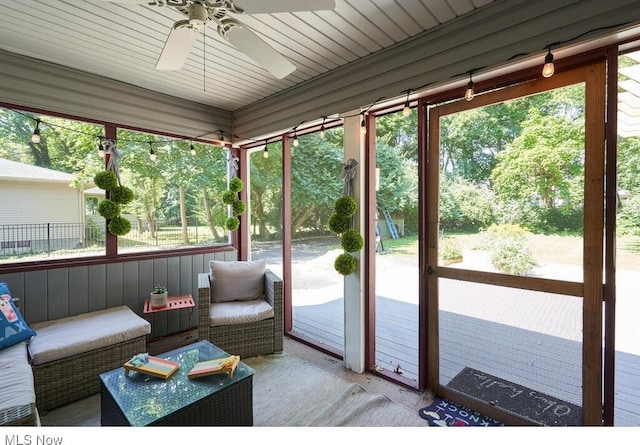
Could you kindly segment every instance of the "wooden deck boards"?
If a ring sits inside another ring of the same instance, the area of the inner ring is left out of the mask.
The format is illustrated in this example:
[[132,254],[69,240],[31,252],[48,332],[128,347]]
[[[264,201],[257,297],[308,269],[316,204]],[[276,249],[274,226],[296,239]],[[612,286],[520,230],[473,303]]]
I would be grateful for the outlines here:
[[[440,381],[445,385],[465,367],[470,367],[580,406],[581,402],[581,371],[582,345],[577,341],[446,311],[440,311],[441,352]],[[395,370],[398,365],[404,377],[417,380],[417,342],[418,314],[417,305],[384,297],[378,297],[376,304],[376,364],[384,369]],[[303,306],[293,306],[294,330],[329,345],[338,350],[343,350],[344,327],[343,300],[339,298],[322,304]],[[618,351],[616,355],[616,375],[615,426],[640,426],[640,356]]]

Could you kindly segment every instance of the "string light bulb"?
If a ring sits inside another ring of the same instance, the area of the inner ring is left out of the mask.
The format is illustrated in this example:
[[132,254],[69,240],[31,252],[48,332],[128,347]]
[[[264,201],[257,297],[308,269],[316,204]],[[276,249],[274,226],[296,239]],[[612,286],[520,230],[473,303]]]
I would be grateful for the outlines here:
[[266,159],[270,158],[269,157],[268,147],[269,146],[265,145],[263,153],[263,157]]
[[41,141],[39,125],[41,121],[39,119],[37,120],[36,121],[36,126],[34,130],[31,138],[31,142],[35,144],[39,144]]
[[325,137],[325,127],[324,125],[326,117],[323,117],[323,121],[320,129],[319,136],[322,139],[326,138]]
[[105,156],[105,152],[104,148],[103,141],[102,137],[99,138],[98,151],[98,155],[100,158],[104,158]]
[[296,133],[294,133],[293,145],[294,147],[298,147],[299,145],[299,141]]
[[196,151],[192,142],[190,144],[190,152],[192,156],[195,156],[196,155]]
[[154,150],[151,142],[149,142],[150,150],[149,152],[150,160],[155,162],[157,158],[157,157]]
[[361,114],[361,122],[360,131],[361,135],[365,135],[367,131],[365,122],[364,113],[363,111]]
[[474,83],[472,80],[472,72],[469,72],[469,82],[467,83],[467,87],[465,92],[465,96],[464,96],[467,101],[471,101],[473,98],[475,93],[474,92]]
[[411,114],[411,110],[409,101],[409,97],[411,90],[408,90],[406,91],[407,95],[406,100],[404,107],[402,111],[402,115],[405,117],[407,117]]
[[546,78],[552,77],[555,71],[554,64],[553,62],[554,58],[553,54],[551,52],[551,48],[549,45],[548,49],[548,53],[545,57],[545,62],[542,71],[542,76]]

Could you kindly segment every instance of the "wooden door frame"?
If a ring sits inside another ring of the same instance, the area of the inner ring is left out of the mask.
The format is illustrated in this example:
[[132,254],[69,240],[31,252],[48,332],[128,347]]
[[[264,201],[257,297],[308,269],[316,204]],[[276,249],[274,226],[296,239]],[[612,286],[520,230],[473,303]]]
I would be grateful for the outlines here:
[[[602,425],[602,365],[603,267],[604,199],[587,199],[594,196],[604,197],[604,171],[606,80],[606,63],[601,60],[557,74],[550,78],[540,78],[476,96],[472,101],[461,100],[432,107],[429,111],[427,135],[427,161],[429,168],[426,177],[426,237],[427,307],[426,311],[427,327],[427,384],[438,395],[463,402],[468,408],[482,411],[500,420],[513,424],[528,424],[522,420],[506,414],[502,411],[451,391],[439,383],[439,366],[438,277],[448,278],[583,297],[583,354],[582,393],[583,425]],[[585,83],[585,139],[583,269],[583,282],[579,283],[535,278],[526,278],[494,273],[463,270],[438,266],[438,223],[440,132],[440,117],[451,114],[547,91],[578,83]]]

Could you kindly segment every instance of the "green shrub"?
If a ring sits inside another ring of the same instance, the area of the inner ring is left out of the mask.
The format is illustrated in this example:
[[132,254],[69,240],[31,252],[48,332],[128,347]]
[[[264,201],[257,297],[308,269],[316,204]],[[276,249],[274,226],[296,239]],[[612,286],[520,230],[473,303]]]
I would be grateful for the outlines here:
[[225,223],[225,228],[229,231],[234,231],[238,229],[239,227],[240,222],[238,218],[233,216],[231,217],[226,218]]
[[335,270],[339,272],[340,274],[345,276],[349,275],[355,271],[357,267],[357,261],[351,254],[347,253],[343,253],[338,256],[334,262],[334,266]]
[[230,180],[229,185],[229,190],[233,192],[238,192],[242,191],[244,187],[244,183],[243,182],[240,178],[236,177],[235,177]]
[[114,172],[109,170],[105,170],[97,173],[94,177],[94,182],[96,186],[104,190],[112,190],[118,186],[117,178]]
[[333,213],[329,219],[328,226],[331,231],[338,234],[341,234],[348,230],[350,223],[350,218],[351,217],[336,213]]
[[115,202],[119,204],[124,205],[130,203],[134,199],[134,195],[133,191],[129,188],[124,186],[117,186],[110,191],[110,199]]
[[522,240],[514,238],[507,237],[494,242],[491,251],[491,259],[492,263],[499,271],[510,274],[523,276],[530,272],[536,263],[531,252]]
[[111,234],[118,236],[122,236],[127,234],[131,229],[131,224],[129,220],[120,216],[116,216],[111,219],[108,225],[108,229]]
[[237,216],[243,215],[246,211],[247,210],[247,206],[245,202],[241,200],[237,200],[232,203],[232,207],[233,213]]
[[459,260],[463,258],[462,250],[458,241],[454,238],[441,238],[440,242],[439,253],[441,259],[446,261]]
[[356,252],[362,249],[364,242],[363,238],[359,232],[354,230],[347,230],[342,234],[341,241],[341,245],[343,249],[347,252]]
[[100,202],[98,206],[98,213],[106,219],[111,219],[117,217],[121,212],[121,206],[117,203],[109,199],[105,199]]
[[335,204],[334,209],[335,213],[346,217],[350,217],[354,215],[357,209],[357,204],[354,198],[348,195],[344,195],[337,200]]
[[230,205],[237,201],[237,193],[229,190],[222,193],[222,200],[224,204]]

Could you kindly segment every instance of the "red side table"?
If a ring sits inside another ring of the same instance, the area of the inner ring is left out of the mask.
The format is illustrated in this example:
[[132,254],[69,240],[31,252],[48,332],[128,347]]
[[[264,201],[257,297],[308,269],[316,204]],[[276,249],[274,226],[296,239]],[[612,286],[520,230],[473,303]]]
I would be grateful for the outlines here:
[[143,311],[146,314],[178,309],[183,309],[196,307],[194,301],[191,295],[182,295],[180,296],[167,296],[167,305],[163,307],[159,308],[152,308],[150,304],[150,299],[145,299]]
[[[149,340],[148,345],[149,352],[154,354],[167,351],[194,341],[191,335],[194,329],[191,328]],[[143,310],[144,314],[153,314],[168,311],[182,309],[189,309],[189,327],[191,325],[193,310],[195,303],[191,295],[180,295],[178,296],[168,296],[166,306],[159,308],[152,308],[150,304],[150,299],[145,299]],[[147,317],[151,323],[151,315]],[[181,337],[183,341],[179,341]]]

